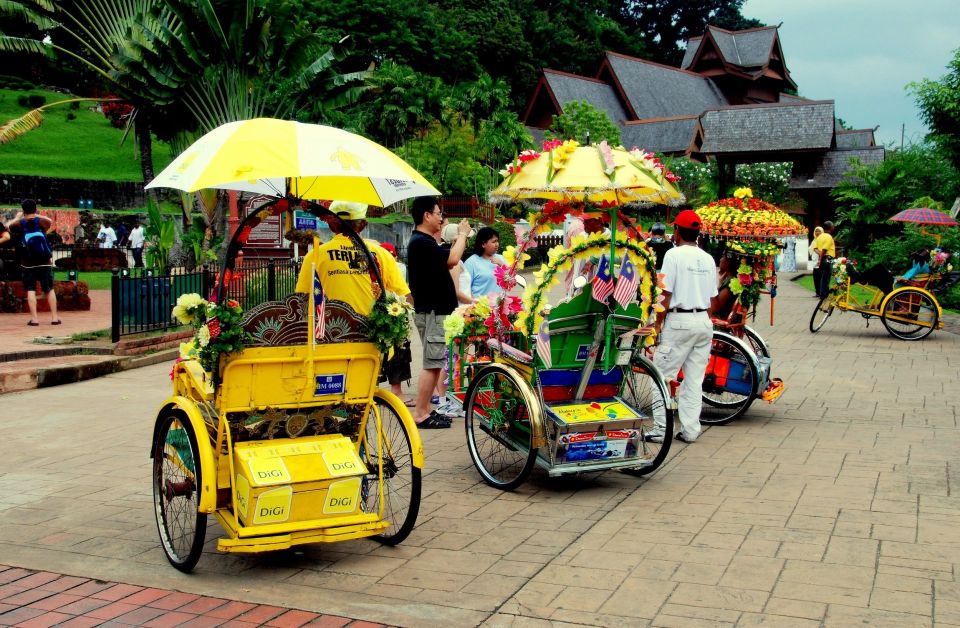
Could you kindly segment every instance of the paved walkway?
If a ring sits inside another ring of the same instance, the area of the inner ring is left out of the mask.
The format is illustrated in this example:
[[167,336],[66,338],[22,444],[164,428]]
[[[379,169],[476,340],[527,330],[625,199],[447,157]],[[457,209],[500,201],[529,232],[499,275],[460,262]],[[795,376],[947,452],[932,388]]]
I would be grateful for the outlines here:
[[459,420],[451,430],[424,431],[427,465],[420,518],[411,538],[395,549],[364,540],[263,555],[224,555],[214,552],[219,529],[211,523],[205,552],[194,575],[183,575],[166,565],[153,522],[147,453],[155,410],[169,392],[168,365],[156,365],[67,386],[4,395],[0,440],[0,555],[4,564],[140,586],[406,626],[445,625],[751,625],[848,626],[856,624],[909,626],[960,625],[960,534],[956,533],[960,501],[953,493],[960,477],[953,463],[960,445],[956,389],[960,336],[938,331],[922,342],[901,342],[854,314],[834,315],[821,333],[812,336],[806,327],[816,300],[797,285],[783,281],[777,302],[777,326],[768,327],[765,310],[756,327],[774,349],[774,373],[788,384],[777,404],[756,403],[744,418],[728,426],[709,428],[695,445],[676,444],[665,467],[645,481],[614,473],[552,480],[539,472],[516,492],[504,493],[483,485],[469,460]]

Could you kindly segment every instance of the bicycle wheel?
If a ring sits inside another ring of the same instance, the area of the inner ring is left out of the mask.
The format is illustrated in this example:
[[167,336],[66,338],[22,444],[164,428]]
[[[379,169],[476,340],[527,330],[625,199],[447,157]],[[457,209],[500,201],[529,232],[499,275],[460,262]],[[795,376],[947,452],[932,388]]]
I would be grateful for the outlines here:
[[472,461],[486,483],[502,490],[510,490],[520,485],[530,474],[536,459],[537,450],[531,447],[532,439],[532,429],[527,401],[532,396],[529,388],[514,372],[499,364],[490,364],[476,373],[468,388],[465,399],[465,429],[468,448]]
[[829,295],[821,298],[810,319],[809,328],[811,333],[815,333],[822,328],[834,310],[834,305]]
[[902,340],[919,340],[925,338],[936,328],[939,321],[939,309],[937,304],[929,294],[920,290],[908,288],[894,291],[884,304],[881,319],[884,326],[891,335]]
[[[638,454],[638,467],[623,469],[624,473],[637,476],[647,475],[659,468],[666,459],[673,437],[676,414],[676,410],[670,407],[667,386],[659,371],[645,358],[635,357],[625,372],[624,380],[621,386],[620,395],[623,400],[642,415],[640,450]],[[662,435],[662,439],[648,440],[651,436]]]
[[192,425],[180,413],[172,412],[160,417],[161,424],[153,448],[153,491],[156,521],[163,549],[170,564],[180,571],[189,572],[195,567],[201,555],[206,532],[207,514],[199,512],[199,492],[201,484],[201,474],[197,441]]
[[376,417],[372,406],[365,425],[361,454],[369,471],[362,488],[362,502],[367,512],[379,512],[381,503],[378,476],[381,460],[383,468],[383,493],[384,519],[390,522],[390,526],[380,534],[372,537],[384,545],[396,545],[406,539],[414,528],[418,514],[421,496],[421,469],[414,466],[410,438],[406,425],[400,418],[395,409],[384,399],[375,396],[374,404],[379,411],[381,424],[381,438],[378,438]]
[[721,425],[726,424],[740,417],[751,405],[757,391],[759,376],[754,362],[749,353],[750,349],[744,342],[723,334],[715,333],[711,350],[711,355],[719,364],[712,373],[708,371],[704,378],[703,389],[703,405],[700,418],[701,423],[709,425]]
[[770,358],[771,356],[769,348],[767,344],[757,332],[749,326],[744,326],[745,339],[750,347],[758,357]]

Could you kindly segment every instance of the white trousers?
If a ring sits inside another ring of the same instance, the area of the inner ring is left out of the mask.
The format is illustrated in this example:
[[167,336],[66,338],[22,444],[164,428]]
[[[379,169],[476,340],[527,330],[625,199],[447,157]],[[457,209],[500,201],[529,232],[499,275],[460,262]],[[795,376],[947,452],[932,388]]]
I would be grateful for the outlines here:
[[683,436],[692,440],[697,438],[701,431],[699,419],[702,407],[702,385],[711,350],[713,326],[707,312],[690,313],[668,312],[661,333],[660,341],[654,356],[654,364],[666,380],[676,379],[682,367],[684,378],[678,394],[678,412]]

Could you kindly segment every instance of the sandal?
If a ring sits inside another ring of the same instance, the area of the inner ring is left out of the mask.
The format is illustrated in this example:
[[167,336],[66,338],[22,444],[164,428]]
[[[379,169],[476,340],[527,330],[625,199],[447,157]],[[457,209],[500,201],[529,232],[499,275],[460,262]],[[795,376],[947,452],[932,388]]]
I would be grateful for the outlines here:
[[62,323],[62,321],[58,319],[59,320],[53,321],[52,320],[51,325],[61,325]]
[[442,416],[435,412],[431,412],[431,414],[425,419],[417,424],[419,429],[445,429],[451,427],[451,422],[442,418]]
[[33,321],[28,321],[27,325],[30,326],[39,326],[39,322]]

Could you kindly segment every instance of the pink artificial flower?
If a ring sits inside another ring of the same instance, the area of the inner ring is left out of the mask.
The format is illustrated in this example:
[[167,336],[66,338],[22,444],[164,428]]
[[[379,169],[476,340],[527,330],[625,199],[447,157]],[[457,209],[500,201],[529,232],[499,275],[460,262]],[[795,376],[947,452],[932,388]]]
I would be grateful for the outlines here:
[[742,286],[748,286],[753,283],[753,279],[751,275],[743,273],[738,274],[738,279]]
[[564,143],[560,140],[547,140],[543,142],[543,148],[544,152],[549,151],[562,145]]
[[499,287],[508,291],[517,285],[516,278],[514,271],[505,265],[498,265],[494,271],[496,281]]

